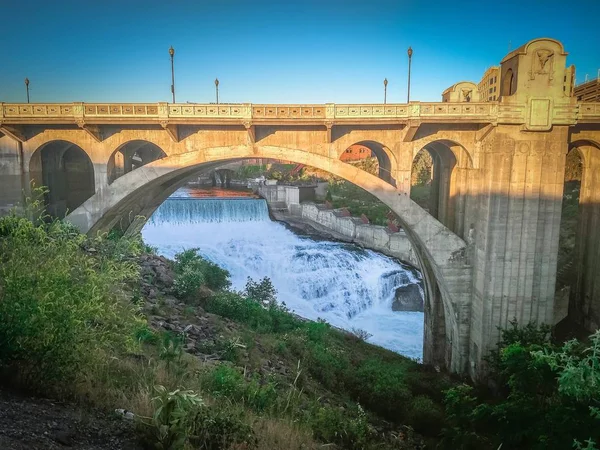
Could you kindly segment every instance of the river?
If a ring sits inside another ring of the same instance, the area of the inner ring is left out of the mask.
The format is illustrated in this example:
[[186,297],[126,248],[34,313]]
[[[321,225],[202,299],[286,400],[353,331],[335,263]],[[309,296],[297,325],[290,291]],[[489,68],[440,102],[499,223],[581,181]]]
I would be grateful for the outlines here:
[[421,282],[417,272],[388,257],[350,244],[318,240],[296,235],[282,224],[270,220],[266,202],[262,199],[238,197],[228,198],[199,198],[193,189],[180,189],[162,204],[149,219],[142,232],[145,242],[158,248],[158,253],[171,258],[183,249],[198,247],[201,255],[231,272],[232,289],[242,290],[248,277],[258,280],[266,276],[270,278],[278,293],[278,300],[300,316],[315,320],[320,318],[340,328],[365,330],[372,335],[368,341],[412,358],[422,359],[423,312],[393,312],[391,306],[395,291],[400,286]]

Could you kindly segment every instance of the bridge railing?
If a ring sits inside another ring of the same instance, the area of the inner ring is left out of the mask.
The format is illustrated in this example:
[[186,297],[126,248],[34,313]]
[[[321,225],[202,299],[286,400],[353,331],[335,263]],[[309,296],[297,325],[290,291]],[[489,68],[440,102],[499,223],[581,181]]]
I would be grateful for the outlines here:
[[[405,120],[484,122],[491,123],[523,123],[526,116],[527,105],[492,102],[483,103],[413,102],[409,104],[312,104],[299,105],[251,104],[202,104],[188,103],[184,104],[156,103],[77,103],[20,104],[0,103],[0,122],[13,123],[31,123],[47,121],[57,123],[89,122],[94,123],[133,121],[150,122],[193,122],[197,120],[201,122],[265,122],[274,121],[339,123],[356,121]],[[563,105],[554,112],[556,122],[574,123],[578,120],[600,120],[600,103],[582,103]]]
[[579,102],[578,120],[585,121],[600,121],[600,102]]
[[187,104],[151,103],[86,103],[79,102],[56,104],[20,104],[0,103],[0,119],[27,121],[33,119],[73,120],[84,119],[111,119],[120,118],[169,120],[170,119],[216,118],[249,120],[274,119],[317,120],[372,119],[406,119],[435,118],[441,116],[471,120],[475,117],[490,119],[497,115],[498,105],[494,103],[425,103],[415,102],[408,104],[319,104],[294,105],[244,104]]

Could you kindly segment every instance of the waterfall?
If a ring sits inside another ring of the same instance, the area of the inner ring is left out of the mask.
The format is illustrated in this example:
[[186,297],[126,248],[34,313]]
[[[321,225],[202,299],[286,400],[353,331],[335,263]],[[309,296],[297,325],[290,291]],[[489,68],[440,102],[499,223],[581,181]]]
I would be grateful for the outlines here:
[[384,255],[349,244],[316,240],[297,236],[284,226],[269,219],[266,202],[262,199],[207,199],[183,198],[179,196],[169,198],[158,208],[142,231],[145,240],[148,244],[158,247],[160,253],[170,258],[185,248],[198,247],[200,254],[230,271],[233,288],[239,290],[243,289],[248,276],[256,280],[268,276],[278,292],[278,299],[297,314],[310,319],[322,318],[336,326],[347,329],[359,328],[373,334],[369,341],[414,358],[422,357],[423,312],[392,312],[391,307],[397,287],[420,282],[419,274]]
[[170,198],[161,204],[150,218],[150,223],[159,224],[167,222],[178,224],[189,223],[193,224],[210,223],[269,221],[268,208],[265,199],[236,198],[216,199]]

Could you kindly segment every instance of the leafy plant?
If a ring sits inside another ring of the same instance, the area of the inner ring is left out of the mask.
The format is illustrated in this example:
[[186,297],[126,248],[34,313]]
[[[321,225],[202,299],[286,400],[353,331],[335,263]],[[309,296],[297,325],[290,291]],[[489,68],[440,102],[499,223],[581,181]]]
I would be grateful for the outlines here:
[[352,328],[351,331],[352,335],[361,341],[366,341],[373,335],[365,330],[357,328]]
[[211,289],[217,290],[221,290],[230,286],[229,275],[228,271],[205,259],[200,256],[197,248],[191,248],[175,255],[175,262],[174,269],[176,273],[176,277],[174,281],[174,287],[177,294],[180,298],[188,298],[197,293],[201,286],[205,285]]
[[586,439],[587,448],[593,448],[594,443],[600,436],[598,424],[594,418],[594,409],[598,404],[598,349],[598,343],[592,339],[592,346],[586,348],[574,340],[559,348],[549,340],[549,327],[530,324],[519,328],[516,323],[502,333],[502,338],[497,350],[489,358],[492,379],[502,387],[496,391],[478,397],[471,388],[463,387],[449,390],[446,395],[446,412],[450,424],[444,431],[444,448],[469,448],[495,449],[500,445],[513,449],[563,449],[578,445],[585,448],[581,442]]
[[159,385],[154,388],[158,395],[151,399],[154,407],[154,412],[150,420],[143,422],[151,429],[151,433],[159,449],[163,450],[178,449],[183,448],[195,431],[195,426],[194,422],[195,414],[200,407],[204,406],[204,402],[199,395],[190,390],[179,390],[169,391],[163,386]]
[[[81,234],[70,224],[60,221],[31,220],[14,213],[0,219],[0,324],[0,369],[35,389],[51,385],[57,388],[86,377],[97,363],[103,359],[106,352],[117,354],[135,351],[137,345],[136,332],[144,322],[138,314],[137,309],[123,293],[123,287],[138,276],[138,267],[133,260],[137,252],[137,244],[131,241],[116,243],[103,236],[91,238]],[[39,206],[35,202],[24,211],[26,216],[32,217]]]

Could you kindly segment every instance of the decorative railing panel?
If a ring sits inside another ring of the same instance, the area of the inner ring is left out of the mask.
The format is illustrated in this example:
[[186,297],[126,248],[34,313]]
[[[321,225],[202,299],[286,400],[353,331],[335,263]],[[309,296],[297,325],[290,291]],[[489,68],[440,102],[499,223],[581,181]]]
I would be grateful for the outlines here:
[[[180,123],[197,121],[201,123],[223,120],[229,122],[238,120],[245,123],[253,121],[260,122],[282,121],[282,123],[296,123],[321,121],[325,124],[358,121],[375,122],[388,119],[465,122],[518,124],[526,122],[527,104],[505,104],[496,102],[482,103],[467,103],[415,102],[408,104],[337,104],[303,105],[233,104],[209,104],[129,103],[125,104],[91,103],[77,103],[68,104],[18,104],[0,103],[0,121],[11,123],[41,123],[45,120],[54,123],[86,122],[93,123],[109,123],[113,120],[120,122],[127,120],[154,121]],[[553,119],[555,124],[572,124],[579,120],[591,121],[600,120],[600,103],[577,103],[579,104],[556,105],[553,110]]]
[[600,102],[583,102],[579,104],[578,119],[583,120],[596,120],[600,121]]

